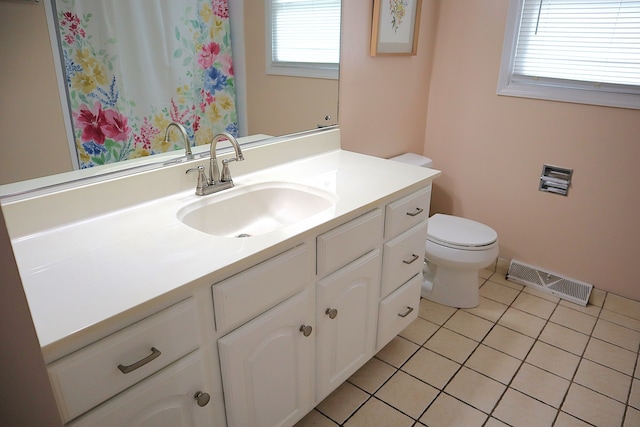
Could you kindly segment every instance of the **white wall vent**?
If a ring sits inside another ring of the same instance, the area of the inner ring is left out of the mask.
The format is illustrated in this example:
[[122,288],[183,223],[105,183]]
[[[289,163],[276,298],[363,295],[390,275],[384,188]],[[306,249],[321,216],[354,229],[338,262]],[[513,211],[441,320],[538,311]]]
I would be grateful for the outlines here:
[[581,305],[586,306],[589,300],[590,294],[593,288],[592,284],[565,277],[556,273],[543,270],[516,260],[512,260],[509,267],[506,278],[511,281],[531,287]]

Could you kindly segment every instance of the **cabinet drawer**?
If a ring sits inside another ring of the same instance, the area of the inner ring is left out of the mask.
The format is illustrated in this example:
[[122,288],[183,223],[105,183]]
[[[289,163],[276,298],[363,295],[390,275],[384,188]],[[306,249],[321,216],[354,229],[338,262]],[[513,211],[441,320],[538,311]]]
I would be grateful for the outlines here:
[[425,220],[428,218],[431,196],[431,185],[391,203],[386,206],[385,231],[385,239],[391,238]]
[[215,284],[212,288],[217,329],[223,333],[236,327],[257,316],[303,289],[309,283],[311,266],[307,246],[301,245],[221,282]]
[[419,309],[422,280],[422,275],[418,274],[397,290],[380,302],[379,311],[378,324],[377,343],[376,347],[378,351],[383,347],[412,322],[417,318]]
[[383,261],[383,272],[381,284],[381,297],[384,297],[396,289],[416,274],[422,271],[425,252],[425,247],[427,235],[427,222],[424,222],[384,244]]
[[340,268],[377,247],[382,238],[383,216],[381,209],[376,209],[317,237],[317,269],[318,275],[323,276]]
[[48,366],[49,374],[64,421],[72,419],[114,395],[145,378],[198,347],[200,334],[197,328],[197,315],[195,303],[192,299],[188,299],[111,335]]

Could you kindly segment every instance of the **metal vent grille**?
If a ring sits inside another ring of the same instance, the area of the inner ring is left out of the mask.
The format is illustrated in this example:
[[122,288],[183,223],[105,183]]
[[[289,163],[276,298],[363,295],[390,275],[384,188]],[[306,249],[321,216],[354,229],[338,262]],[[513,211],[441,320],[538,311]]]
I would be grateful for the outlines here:
[[511,281],[535,288],[583,306],[587,305],[593,285],[588,283],[569,278],[564,277],[556,273],[552,273],[516,260],[512,260],[510,264],[506,278]]

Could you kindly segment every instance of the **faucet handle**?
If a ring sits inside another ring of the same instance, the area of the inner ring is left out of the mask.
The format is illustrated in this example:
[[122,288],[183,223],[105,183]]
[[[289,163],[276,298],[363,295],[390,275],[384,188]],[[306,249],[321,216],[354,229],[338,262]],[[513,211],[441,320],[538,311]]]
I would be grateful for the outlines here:
[[232,158],[230,159],[226,159],[222,160],[223,167],[220,180],[222,182],[232,182],[232,179],[228,165],[228,163],[232,161],[236,161],[238,159]]
[[197,172],[198,174],[196,189],[196,195],[204,195],[203,190],[209,186],[209,181],[205,174],[205,170],[204,166],[200,165],[199,167],[187,169],[185,173],[188,174],[193,172]]

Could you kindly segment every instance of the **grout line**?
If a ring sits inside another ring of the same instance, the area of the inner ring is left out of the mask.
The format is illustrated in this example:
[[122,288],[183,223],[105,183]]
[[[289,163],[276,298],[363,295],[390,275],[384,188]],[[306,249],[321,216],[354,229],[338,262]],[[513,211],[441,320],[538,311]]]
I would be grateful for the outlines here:
[[[409,357],[397,367],[375,356],[378,360],[392,367],[395,371],[378,387],[371,393],[352,383],[349,383],[366,393],[370,396],[346,419],[343,424],[347,422],[352,417],[372,398],[375,398],[385,404],[407,416],[413,420],[418,421],[411,416],[387,402],[374,395],[382,389],[401,369],[422,347],[420,344],[417,344],[410,340],[399,335],[395,338],[403,339],[413,344],[417,345],[417,349],[411,353]],[[410,375],[404,371],[401,371],[405,374]],[[435,335],[435,333],[431,336]]]
[[[580,355],[579,356],[580,358],[571,378],[569,381],[569,385],[564,393],[564,394],[558,408],[558,411],[554,420],[554,425],[557,420],[563,407],[565,403],[572,386],[574,384],[574,380],[582,363],[585,354],[592,336],[593,331],[597,322],[599,315],[597,319],[596,317],[596,321],[591,329],[591,331],[588,336],[589,338]],[[592,425],[585,420],[583,420],[576,416],[572,414],[566,413],[568,415]]]
[[[592,336],[589,336],[589,340],[585,348],[585,351],[581,357],[581,358],[589,361],[593,363],[607,368],[624,375],[633,377],[633,371],[631,374],[622,371],[618,369],[607,365],[598,361],[593,360],[585,356],[586,350],[588,346],[591,341],[599,341],[617,348],[621,350],[627,351],[633,354],[634,352],[625,348],[617,346],[616,345]],[[637,358],[637,351],[636,354],[636,360]]]
[[[638,374],[639,369],[640,351],[640,344],[638,347],[638,351],[636,355],[636,361],[634,369],[631,380],[631,383],[627,395],[626,404],[621,423],[623,426],[629,412],[629,408],[632,407],[630,403],[631,394],[633,389],[635,375]],[[639,382],[640,385],[640,379]]]
[[[628,376],[627,374],[616,370],[608,366],[600,364],[585,357],[586,352],[590,342],[593,340],[597,340],[622,348],[606,341],[600,340],[596,337],[592,336],[604,307],[604,302],[598,314],[597,319],[589,335],[589,340],[582,353],[580,356],[580,360],[572,377],[568,388],[563,398],[560,408],[564,405],[568,396],[571,386],[575,384],[586,389],[619,403],[625,405],[625,408],[621,422],[623,426],[625,416],[629,406],[628,403],[633,383],[633,376],[632,378],[627,395],[627,404],[626,404],[606,395],[600,391],[591,388],[576,382],[575,381],[578,371],[584,360],[591,362]],[[592,423],[573,414],[565,413],[588,424],[593,425]],[[638,353],[636,351],[636,362],[637,364]],[[608,292],[605,296],[605,302],[608,295]]]
[[[527,352],[521,360],[520,364],[511,378],[504,391],[490,412],[489,417],[491,418],[504,397],[513,383],[513,382],[521,370],[527,358],[528,357],[538,341],[542,333],[549,322],[549,320],[559,305],[559,300],[553,310],[545,322],[544,326],[540,330],[535,338],[533,343]],[[513,304],[524,291],[524,286],[518,295],[508,307],[511,308],[517,309],[516,307],[512,307]],[[553,422],[554,424],[561,409],[554,408],[550,405],[540,402],[556,410],[556,414]],[[516,389],[512,389],[538,401],[540,401],[534,397],[521,392]],[[506,422],[497,418],[495,418],[502,422]],[[497,325],[500,318],[496,323]],[[513,331],[519,333],[521,332],[515,331]]]
[[[473,354],[475,353],[484,340],[491,332],[506,313],[507,311],[517,299],[523,291],[524,288],[521,288],[515,297],[509,305],[501,303],[502,304],[508,306],[496,320],[491,323],[493,323],[491,327],[487,333],[483,336],[482,340],[478,343],[474,349],[460,366],[458,369],[451,377],[443,387],[441,392],[438,396],[442,393],[449,394],[444,392],[444,390],[459,373]],[[502,399],[504,395],[509,388],[509,385],[507,385],[501,395],[496,402],[493,408],[488,414],[484,411],[474,406],[467,402],[462,401],[454,396],[453,397],[469,406],[474,408],[478,410],[483,413],[487,414],[487,420],[482,424],[486,424],[490,419],[497,406]],[[493,275],[484,281],[484,283],[480,287],[484,286],[490,279]],[[479,374],[489,378],[502,384],[502,383],[481,373]],[[433,403],[433,401],[424,412],[426,412]],[[480,316],[475,315],[481,319],[488,320]],[[514,376],[514,378],[520,368],[519,367]],[[442,326],[443,328],[447,321],[445,321]],[[520,363],[521,366],[524,361],[523,359]],[[453,313],[455,314],[460,309],[458,309]],[[453,315],[446,319],[448,321]],[[467,369],[470,369],[475,372],[478,372],[469,368],[468,366]],[[467,311],[467,313],[474,315],[474,314]],[[498,283],[497,284],[501,286],[505,286]],[[513,376],[512,378],[511,382],[513,380]],[[490,348],[492,347],[487,346]],[[496,282],[491,282],[494,283]],[[456,331],[451,331],[454,332]],[[442,356],[445,357],[447,356]]]
[[[460,309],[456,309],[439,327],[431,336],[422,346],[423,348],[449,360],[450,360],[459,365],[459,366],[456,370],[442,387],[442,388],[431,386],[438,390],[438,392],[432,401],[425,408],[417,419],[417,420],[421,419],[432,406],[441,395],[444,394],[455,398],[444,391],[445,389],[453,379],[462,369],[464,362],[462,364],[458,362],[423,346],[443,328],[449,330],[448,328],[444,328],[444,326]],[[470,354],[465,361],[474,353],[478,346],[477,345]],[[462,402],[470,406],[467,402]],[[455,331],[450,331],[455,333]],[[460,401],[460,399],[456,399]]]

